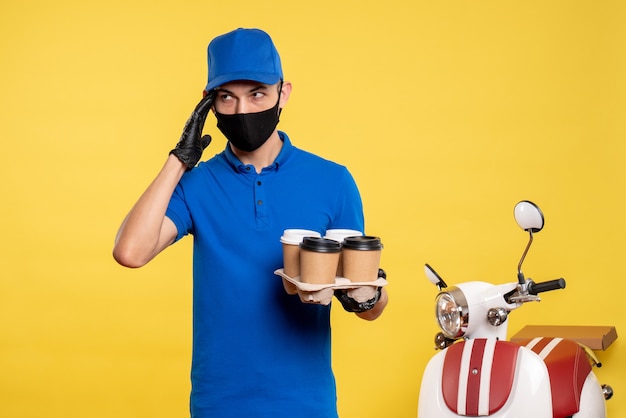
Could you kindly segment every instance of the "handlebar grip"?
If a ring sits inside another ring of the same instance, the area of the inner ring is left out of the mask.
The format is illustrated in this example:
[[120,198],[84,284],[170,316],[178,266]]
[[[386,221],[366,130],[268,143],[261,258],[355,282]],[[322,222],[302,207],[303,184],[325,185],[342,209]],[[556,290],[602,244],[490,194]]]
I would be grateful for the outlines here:
[[531,282],[529,285],[528,290],[530,294],[537,295],[538,293],[555,290],[562,289],[566,288],[566,283],[564,279],[560,278],[561,279],[552,280],[544,282],[539,283]]

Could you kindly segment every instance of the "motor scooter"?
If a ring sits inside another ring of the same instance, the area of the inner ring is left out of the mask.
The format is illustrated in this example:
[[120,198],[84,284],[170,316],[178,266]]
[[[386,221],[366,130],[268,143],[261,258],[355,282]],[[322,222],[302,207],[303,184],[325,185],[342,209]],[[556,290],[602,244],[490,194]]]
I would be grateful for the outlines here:
[[436,318],[441,331],[435,337],[436,349],[441,350],[428,362],[422,378],[418,404],[418,418],[474,417],[483,416],[498,418],[525,418],[606,417],[606,402],[614,393],[610,386],[600,384],[591,367],[601,365],[592,350],[574,341],[562,338],[539,337],[518,343],[507,341],[508,315],[528,302],[540,301],[539,293],[566,288],[563,278],[539,283],[525,277],[522,271],[522,265],[532,243],[534,234],[544,227],[544,216],[538,206],[529,201],[521,201],[514,208],[515,219],[519,226],[529,234],[529,239],[518,266],[517,281],[497,285],[479,281],[467,282],[449,287],[433,268],[426,264],[425,269],[426,277],[440,289],[435,301]]

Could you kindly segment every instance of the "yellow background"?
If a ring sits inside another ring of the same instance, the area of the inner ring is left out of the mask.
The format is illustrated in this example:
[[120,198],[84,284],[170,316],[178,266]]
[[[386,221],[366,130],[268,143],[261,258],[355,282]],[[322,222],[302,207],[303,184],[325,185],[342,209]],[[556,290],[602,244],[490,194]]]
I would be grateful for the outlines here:
[[[423,263],[431,263],[450,284],[472,279],[512,282],[527,236],[513,223],[513,205],[524,198],[538,202],[546,217],[546,228],[537,237],[523,271],[538,281],[565,276],[568,289],[545,295],[540,304],[530,304],[510,317],[511,334],[526,324],[614,325],[626,333],[624,259],[626,223],[624,213],[626,106],[626,3],[619,1],[460,1],[239,1],[23,0],[0,4],[0,166],[2,200],[0,215],[0,416],[9,418],[54,417],[185,417],[188,413],[190,343],[191,239],[177,244],[144,269],[128,270],[115,264],[110,254],[115,233],[126,212],[156,173],[176,141],[206,82],[205,45],[214,36],[238,27],[260,27],[271,33],[282,55],[285,73],[295,86],[280,125],[298,146],[349,166],[360,187],[365,205],[367,233],[381,236],[385,245],[383,264],[389,275],[390,306],[379,320],[370,324],[336,308],[333,312],[334,354],[341,417],[415,417],[422,369],[433,352],[435,288],[424,278]],[[612,385],[617,394],[608,404],[610,417],[626,417],[625,343],[620,339],[599,356],[605,366],[597,371],[601,381]],[[221,151],[225,143],[210,118],[206,128],[215,138],[204,158]]]

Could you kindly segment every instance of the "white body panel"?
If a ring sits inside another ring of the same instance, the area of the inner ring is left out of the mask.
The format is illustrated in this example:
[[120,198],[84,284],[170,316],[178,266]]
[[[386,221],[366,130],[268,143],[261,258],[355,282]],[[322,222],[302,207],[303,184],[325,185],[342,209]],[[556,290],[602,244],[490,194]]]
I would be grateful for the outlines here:
[[489,324],[486,320],[488,310],[493,307],[500,306],[507,308],[510,312],[522,305],[514,304],[504,304],[502,295],[516,288],[516,283],[510,283],[502,285],[493,285],[489,283],[476,281],[460,283],[456,287],[462,290],[467,300],[469,307],[469,325],[466,331],[466,335],[471,338],[491,338],[503,341],[507,339],[508,321],[496,327]]
[[[505,405],[498,412],[490,416],[496,418],[519,418],[523,417],[542,418],[552,418],[552,410],[551,395],[547,369],[544,362],[534,352],[522,346],[518,354],[515,376],[511,394]],[[454,418],[460,416],[448,409],[441,392],[443,364],[446,350],[436,354],[429,362],[424,373],[421,386],[418,407],[418,418]]]
[[606,403],[601,385],[592,371],[587,377],[582,390],[580,404],[580,411],[572,416],[574,418],[602,418],[606,417]]

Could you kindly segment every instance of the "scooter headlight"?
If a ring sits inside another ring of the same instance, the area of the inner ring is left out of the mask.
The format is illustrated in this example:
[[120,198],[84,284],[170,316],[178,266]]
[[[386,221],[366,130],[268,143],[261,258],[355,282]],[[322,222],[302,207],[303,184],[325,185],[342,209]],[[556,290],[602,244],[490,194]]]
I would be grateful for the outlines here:
[[444,292],[439,293],[436,298],[436,316],[439,326],[447,338],[455,339],[463,336],[467,330],[469,315],[468,307],[466,299],[462,291],[459,288],[451,287]]

